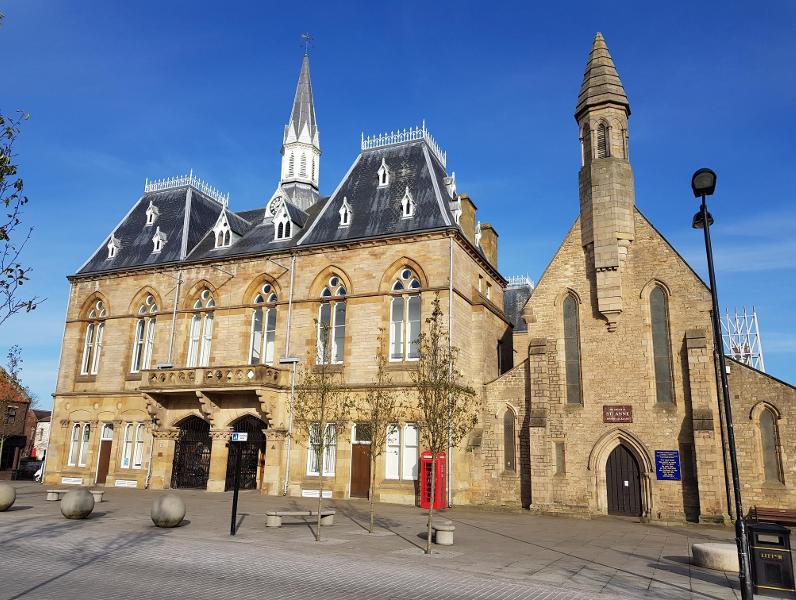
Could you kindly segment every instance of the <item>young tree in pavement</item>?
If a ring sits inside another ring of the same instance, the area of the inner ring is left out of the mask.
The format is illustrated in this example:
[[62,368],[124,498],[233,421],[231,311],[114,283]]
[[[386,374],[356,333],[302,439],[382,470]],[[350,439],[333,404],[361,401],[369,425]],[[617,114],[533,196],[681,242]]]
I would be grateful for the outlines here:
[[332,354],[330,328],[325,324],[320,324],[317,352],[309,354],[307,364],[300,371],[294,408],[294,417],[295,425],[306,439],[309,452],[315,454],[318,471],[319,488],[318,493],[316,541],[321,541],[321,517],[326,449],[333,445],[337,447],[335,438],[338,430],[342,430],[342,425],[349,421],[353,403],[348,391],[342,386],[340,373],[331,362]]
[[419,357],[416,370],[412,371],[413,384],[416,389],[419,414],[421,421],[420,433],[424,445],[432,454],[430,490],[430,505],[428,511],[426,553],[431,553],[432,523],[435,499],[436,461],[440,454],[457,446],[476,424],[480,406],[474,390],[462,382],[462,374],[457,367],[458,349],[450,344],[450,336],[440,304],[439,294],[434,297],[432,314],[425,319],[426,330],[419,335]]
[[370,474],[369,491],[370,513],[369,533],[373,534],[375,518],[375,483],[376,459],[383,454],[386,447],[387,437],[390,426],[398,421],[400,407],[396,391],[392,386],[392,382],[386,370],[387,360],[383,347],[384,337],[384,330],[380,329],[378,340],[378,351],[376,355],[377,369],[376,377],[360,404],[358,408],[359,421],[369,429],[370,437]]

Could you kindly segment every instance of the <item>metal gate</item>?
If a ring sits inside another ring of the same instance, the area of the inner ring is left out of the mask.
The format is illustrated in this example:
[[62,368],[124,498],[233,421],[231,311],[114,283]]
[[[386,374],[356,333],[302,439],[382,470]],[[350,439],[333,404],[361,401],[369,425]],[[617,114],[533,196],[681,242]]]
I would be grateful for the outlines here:
[[171,488],[195,488],[206,489],[208,480],[212,443],[209,423],[192,415],[180,423],[178,435],[176,440],[171,483]]
[[233,427],[233,432],[244,432],[248,434],[247,442],[229,443],[229,451],[226,476],[225,490],[230,490],[234,487],[235,446],[239,446],[241,464],[240,489],[256,489],[257,483],[257,477],[261,460],[264,460],[266,448],[265,444],[266,440],[263,430],[266,426],[264,422],[252,416],[246,416],[236,421]]
[[608,512],[615,515],[640,516],[642,511],[641,498],[640,473],[638,462],[630,451],[624,446],[620,444],[610,453],[606,466],[606,483],[608,498]]

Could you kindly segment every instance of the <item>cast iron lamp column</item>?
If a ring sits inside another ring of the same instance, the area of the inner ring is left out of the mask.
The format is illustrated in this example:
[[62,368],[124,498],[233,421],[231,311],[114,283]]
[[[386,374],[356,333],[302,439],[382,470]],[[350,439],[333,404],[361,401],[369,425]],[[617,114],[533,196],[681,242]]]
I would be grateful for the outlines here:
[[714,194],[716,183],[716,175],[711,169],[701,168],[694,173],[691,184],[695,197],[701,197],[700,211],[693,217],[692,228],[703,229],[707,258],[712,304],[712,323],[714,342],[714,351],[718,358],[724,409],[727,428],[727,438],[729,449],[736,516],[736,541],[739,557],[739,576],[742,600],[752,600],[753,596],[748,539],[743,511],[732,414],[724,352],[722,342],[717,290],[709,228],[713,223],[713,219],[706,207],[706,196]]

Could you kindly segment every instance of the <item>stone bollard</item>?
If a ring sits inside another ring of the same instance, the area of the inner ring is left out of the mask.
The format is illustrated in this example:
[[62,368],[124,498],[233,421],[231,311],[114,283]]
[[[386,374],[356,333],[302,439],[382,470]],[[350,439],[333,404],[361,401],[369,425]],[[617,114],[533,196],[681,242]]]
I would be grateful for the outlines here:
[[85,519],[90,515],[94,508],[95,502],[91,493],[85,489],[77,489],[68,492],[64,495],[60,503],[60,508],[64,517],[68,519]]
[[166,528],[171,528],[179,526],[182,522],[186,513],[186,506],[182,499],[175,495],[171,494],[167,494],[155,499],[152,505],[151,512],[151,518],[153,522],[157,527]]
[[739,559],[737,547],[734,543],[696,543],[691,545],[692,555],[692,563],[698,566],[705,567],[711,569],[730,572],[739,572]]
[[6,511],[14,504],[16,497],[16,492],[15,488],[8,484],[0,483],[0,512]]

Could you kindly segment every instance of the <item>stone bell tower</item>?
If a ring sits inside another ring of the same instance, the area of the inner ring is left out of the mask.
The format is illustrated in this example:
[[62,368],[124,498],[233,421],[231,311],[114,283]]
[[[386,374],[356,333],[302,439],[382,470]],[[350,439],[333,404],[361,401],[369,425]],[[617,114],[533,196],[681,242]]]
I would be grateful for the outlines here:
[[606,320],[609,332],[615,330],[617,320],[623,309],[622,273],[629,246],[634,239],[634,181],[628,154],[628,119],[631,108],[602,34],[597,32],[588,60],[575,114],[579,126],[582,155],[582,166],[579,173],[579,187],[582,242],[594,267],[598,309]]

